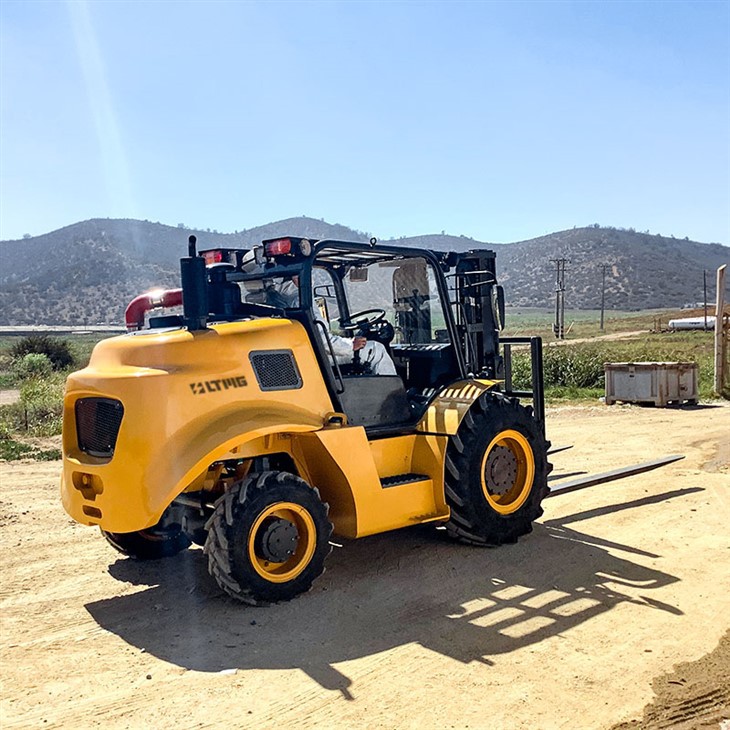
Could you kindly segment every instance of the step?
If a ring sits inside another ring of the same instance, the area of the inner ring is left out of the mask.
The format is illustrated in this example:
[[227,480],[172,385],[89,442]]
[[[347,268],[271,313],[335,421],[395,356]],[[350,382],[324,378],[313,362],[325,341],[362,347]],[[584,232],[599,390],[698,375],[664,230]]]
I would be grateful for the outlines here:
[[381,488],[390,488],[412,483],[430,480],[431,479],[427,475],[412,473],[407,473],[380,478]]

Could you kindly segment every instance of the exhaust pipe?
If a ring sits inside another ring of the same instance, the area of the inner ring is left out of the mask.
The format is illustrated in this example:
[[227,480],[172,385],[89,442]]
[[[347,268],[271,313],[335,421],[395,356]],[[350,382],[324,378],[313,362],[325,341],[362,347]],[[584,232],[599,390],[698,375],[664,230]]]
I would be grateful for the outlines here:
[[189,257],[180,259],[184,315],[185,323],[190,331],[206,329],[208,310],[208,292],[205,260],[196,253],[196,236],[190,235],[188,242],[188,249]]
[[172,289],[168,290],[154,290],[140,295],[136,297],[130,302],[125,311],[125,323],[128,331],[134,331],[141,330],[144,326],[145,314],[152,309],[161,307],[166,308],[178,306],[183,304],[182,289]]
[[205,260],[196,254],[196,237],[191,235],[188,242],[189,257],[180,260],[181,268],[182,289],[156,290],[137,296],[130,302],[125,311],[125,323],[128,331],[138,331],[144,327],[145,315],[149,310],[160,307],[164,308],[183,306],[185,323],[190,330],[200,330],[206,328],[208,309],[208,296]]

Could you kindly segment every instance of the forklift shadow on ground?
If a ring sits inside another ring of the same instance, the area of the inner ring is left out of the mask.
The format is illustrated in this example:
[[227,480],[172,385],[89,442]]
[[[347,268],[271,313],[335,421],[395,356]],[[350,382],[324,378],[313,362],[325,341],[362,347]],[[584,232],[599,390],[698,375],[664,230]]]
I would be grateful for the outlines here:
[[444,539],[442,531],[421,527],[354,540],[332,554],[327,572],[311,592],[294,601],[267,608],[244,608],[221,594],[206,572],[206,562],[201,550],[191,550],[167,560],[148,562],[119,559],[109,567],[111,575],[121,581],[150,586],[148,590],[86,604],[91,617],[103,628],[160,659],[191,670],[210,672],[263,669],[300,669],[325,689],[338,691],[347,699],[357,699],[356,683],[334,666],[414,642],[460,662],[498,663],[496,657],[558,635],[623,603],[632,603],[640,610],[660,610],[682,616],[682,611],[651,596],[651,592],[678,581],[677,577],[632,561],[631,556],[660,557],[637,548],[596,538],[565,526],[576,521],[692,494],[701,488],[684,488],[535,525],[533,535],[517,544],[497,550],[464,547]]

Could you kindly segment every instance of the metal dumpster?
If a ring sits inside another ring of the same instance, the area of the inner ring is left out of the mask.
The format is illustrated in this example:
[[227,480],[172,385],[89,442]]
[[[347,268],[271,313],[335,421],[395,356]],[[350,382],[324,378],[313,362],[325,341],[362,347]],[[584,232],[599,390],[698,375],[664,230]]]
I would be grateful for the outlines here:
[[605,403],[609,405],[619,401],[634,403],[652,403],[657,406],[666,406],[670,404],[679,404],[686,402],[695,405],[698,401],[698,363],[676,362],[630,362],[628,363],[605,363]]

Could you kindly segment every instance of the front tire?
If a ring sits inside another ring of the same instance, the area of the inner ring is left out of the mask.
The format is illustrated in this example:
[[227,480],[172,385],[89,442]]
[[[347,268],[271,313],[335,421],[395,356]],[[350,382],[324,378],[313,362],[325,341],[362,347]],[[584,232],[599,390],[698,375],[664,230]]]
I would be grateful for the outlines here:
[[252,474],[235,484],[218,500],[213,514],[207,524],[208,534],[204,550],[208,558],[209,571],[223,591],[238,601],[253,605],[264,605],[290,599],[310,589],[314,580],[324,572],[324,562],[331,549],[329,542],[333,527],[328,518],[328,506],[320,500],[318,491],[292,473],[271,471]]
[[549,492],[547,477],[552,468],[547,459],[548,444],[530,409],[500,393],[485,393],[466,414],[455,436],[450,439],[446,454],[445,491],[452,515],[446,525],[448,534],[455,539],[472,545],[493,546],[516,542],[518,538],[532,531],[532,523],[543,513],[541,502]]

